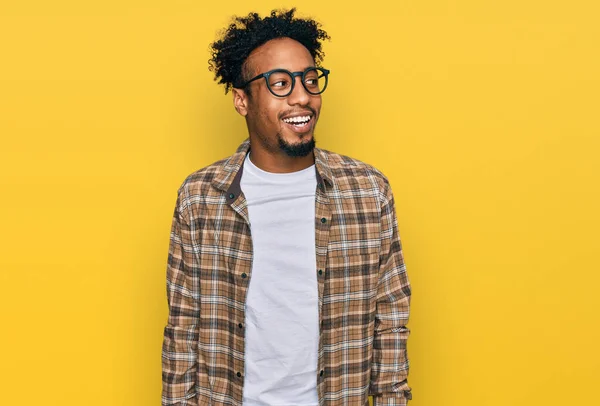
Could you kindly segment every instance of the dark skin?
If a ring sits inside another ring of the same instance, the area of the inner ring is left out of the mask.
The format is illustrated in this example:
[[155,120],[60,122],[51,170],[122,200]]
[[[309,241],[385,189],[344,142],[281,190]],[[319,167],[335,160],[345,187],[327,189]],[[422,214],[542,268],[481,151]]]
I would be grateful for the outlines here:
[[[300,77],[296,77],[294,91],[288,97],[276,97],[269,91],[263,77],[249,84],[250,94],[242,89],[233,89],[233,99],[235,108],[239,114],[245,117],[249,134],[251,151],[251,160],[256,166],[265,171],[275,173],[287,173],[302,170],[314,164],[314,152],[311,147],[306,156],[291,156],[281,144],[287,145],[289,150],[301,144],[309,145],[314,140],[314,129],[320,114],[321,104],[321,95],[310,95],[302,85]],[[307,49],[300,43],[289,38],[279,38],[267,42],[254,50],[247,59],[245,66],[248,79],[273,69],[282,68],[294,72],[315,66],[314,60]],[[312,117],[306,128],[296,129],[282,120],[295,116],[308,116]]]

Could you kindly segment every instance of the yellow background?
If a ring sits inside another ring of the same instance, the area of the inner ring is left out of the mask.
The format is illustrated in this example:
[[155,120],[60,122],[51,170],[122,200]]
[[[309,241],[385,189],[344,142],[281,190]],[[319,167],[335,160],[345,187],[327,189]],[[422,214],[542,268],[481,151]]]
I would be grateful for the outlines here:
[[[316,134],[318,146],[352,156],[377,166],[391,179],[413,295],[409,347],[414,406],[597,405],[600,376],[600,308],[598,252],[600,160],[599,96],[600,92],[600,7],[596,1],[444,1],[330,2],[303,0],[299,15],[317,17],[333,39],[325,45],[325,66],[333,71]],[[3,2],[0,8],[0,219],[1,405],[160,405],[162,331],[167,313],[165,281],[169,228],[178,187],[187,174],[230,154],[246,136],[245,125],[207,68],[208,45],[232,15],[294,5],[289,2],[127,0],[94,2],[60,0]]]

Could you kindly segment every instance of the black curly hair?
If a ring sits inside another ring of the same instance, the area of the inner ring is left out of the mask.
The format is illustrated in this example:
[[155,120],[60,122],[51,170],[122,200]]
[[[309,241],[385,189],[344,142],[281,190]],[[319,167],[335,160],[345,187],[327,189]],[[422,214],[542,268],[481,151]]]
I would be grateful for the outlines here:
[[324,56],[321,46],[321,41],[330,39],[329,35],[321,28],[321,24],[312,19],[303,19],[294,17],[295,9],[286,10],[273,10],[268,17],[261,18],[257,13],[253,12],[244,17],[235,16],[232,23],[221,33],[222,37],[210,45],[212,57],[209,61],[209,70],[215,72],[215,81],[225,85],[225,93],[234,88],[239,88],[248,78],[245,63],[252,50],[273,39],[286,37],[296,40],[307,48],[317,65],[321,62]]

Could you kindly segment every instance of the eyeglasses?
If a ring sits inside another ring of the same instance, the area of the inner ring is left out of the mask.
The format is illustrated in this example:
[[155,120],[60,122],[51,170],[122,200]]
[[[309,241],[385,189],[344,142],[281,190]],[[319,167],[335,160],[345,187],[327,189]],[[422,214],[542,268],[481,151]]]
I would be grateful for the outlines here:
[[275,69],[261,74],[249,80],[238,88],[243,88],[254,81],[264,77],[269,90],[274,96],[281,97],[289,96],[293,92],[295,84],[295,78],[300,75],[302,85],[307,92],[312,95],[317,95],[323,93],[327,87],[328,81],[329,70],[318,67],[309,67],[303,71],[291,72],[285,69]]

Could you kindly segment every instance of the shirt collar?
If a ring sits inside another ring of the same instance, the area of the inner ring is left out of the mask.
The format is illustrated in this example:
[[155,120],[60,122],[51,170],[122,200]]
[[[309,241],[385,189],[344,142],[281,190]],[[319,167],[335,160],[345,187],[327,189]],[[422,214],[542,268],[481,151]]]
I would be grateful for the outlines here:
[[[250,141],[248,137],[240,144],[235,153],[225,160],[221,167],[217,171],[212,181],[212,185],[218,189],[227,192],[227,200],[232,201],[236,199],[241,190],[240,183],[243,170],[244,161],[250,149]],[[334,180],[332,175],[332,171],[329,165],[327,151],[314,147],[316,179],[319,185],[326,183],[330,186],[334,186]]]

